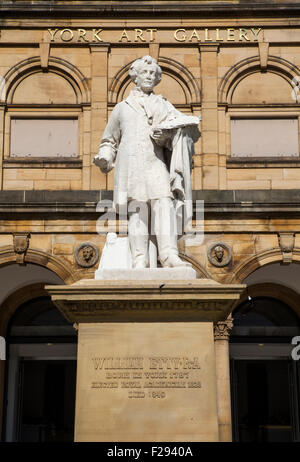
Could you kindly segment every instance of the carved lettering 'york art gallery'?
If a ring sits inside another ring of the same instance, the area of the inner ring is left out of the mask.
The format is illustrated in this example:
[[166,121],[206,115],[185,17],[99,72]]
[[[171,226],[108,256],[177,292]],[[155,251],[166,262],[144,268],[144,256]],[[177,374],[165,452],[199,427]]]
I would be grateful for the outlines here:
[[[159,39],[162,32],[156,28],[152,28],[142,29],[138,28],[132,29],[124,29],[119,32],[119,36],[115,36],[110,30],[99,28],[88,29],[78,28],[76,29],[65,28],[61,29],[48,29],[50,41],[53,42],[61,41],[66,42],[110,42],[112,37],[119,42],[130,43],[155,42]],[[249,28],[251,29],[230,27],[228,28],[213,28],[189,29],[181,28],[168,31],[169,36],[169,40],[179,42],[233,42],[237,41],[242,42],[258,41],[262,28]]]
[[108,2],[60,1],[4,2],[0,4],[0,357],[0,441],[35,442],[100,441],[115,442],[258,442],[291,442],[300,440],[298,341],[300,337],[300,228],[299,157],[300,5],[293,1],[240,2],[156,1]]

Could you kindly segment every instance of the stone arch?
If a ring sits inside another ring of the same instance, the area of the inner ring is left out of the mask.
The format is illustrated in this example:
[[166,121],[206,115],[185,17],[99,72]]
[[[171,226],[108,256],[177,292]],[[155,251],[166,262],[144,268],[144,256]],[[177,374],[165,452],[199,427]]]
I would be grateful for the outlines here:
[[[175,60],[170,58],[161,56],[158,60],[158,63],[162,69],[163,74],[174,81],[182,93],[184,100],[184,104],[200,104],[200,90],[197,81],[191,72],[184,66]],[[111,104],[115,104],[123,100],[126,92],[131,82],[128,72],[133,60],[120,69],[114,77],[109,87],[108,102]]]
[[[260,62],[260,57],[257,55],[242,60],[230,68],[223,77],[218,88],[218,100],[220,104],[225,103],[231,104],[233,95],[239,83],[249,76],[256,73],[262,73]],[[291,82],[293,78],[299,75],[300,69],[288,61],[280,57],[270,55],[268,58],[268,63],[266,71],[264,74],[274,74],[281,77],[284,80],[290,85],[291,91],[293,88]]]
[[52,73],[62,78],[70,87],[73,90],[75,98],[75,104],[82,104],[90,102],[90,95],[87,80],[78,68],[69,62],[61,58],[53,57],[49,56],[49,64],[46,70],[41,67],[40,57],[36,56],[21,61],[10,69],[4,76],[5,85],[6,101],[9,105],[13,102],[13,98],[17,88],[26,78],[35,74],[50,74]]
[[[26,263],[31,263],[47,268],[53,272],[63,280],[66,284],[70,284],[74,282],[78,279],[72,270],[71,266],[67,264],[64,260],[57,258],[43,251],[36,249],[31,249],[29,248],[26,253],[25,260]],[[0,248],[0,267],[6,265],[16,263],[16,255],[13,246],[9,246]]]
[[[281,249],[278,247],[270,249],[261,252],[242,261],[235,269],[229,282],[230,283],[241,283],[256,270],[270,264],[275,263],[282,263],[283,258]],[[292,263],[300,264],[300,248],[296,247],[293,250]]]
[[252,256],[247,259],[242,261],[235,269],[229,282],[230,283],[242,283],[242,281],[257,269],[263,266],[273,263],[282,262],[282,253],[280,248],[270,249],[259,253],[254,256]]
[[[276,283],[263,283],[261,284],[255,284],[251,285],[251,289],[250,293],[252,298],[255,297],[268,297],[277,299],[286,304],[293,310],[300,320],[300,317],[299,294],[292,289],[283,285]],[[232,308],[232,312],[240,305],[247,300],[248,294],[246,290],[241,296],[239,300],[235,302]]]

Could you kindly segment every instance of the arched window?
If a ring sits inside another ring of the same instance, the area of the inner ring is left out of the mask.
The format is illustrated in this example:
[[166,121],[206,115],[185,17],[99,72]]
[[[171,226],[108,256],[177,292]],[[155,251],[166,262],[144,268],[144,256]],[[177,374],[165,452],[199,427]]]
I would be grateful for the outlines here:
[[[220,82],[219,91],[219,102],[226,110],[227,154],[227,168],[235,169],[276,167],[281,168],[284,162],[287,167],[293,163],[299,163],[299,139],[300,115],[294,79],[299,73],[298,68],[288,61],[280,57],[269,55],[266,67],[262,68],[259,56],[252,56],[237,63],[229,69]],[[273,176],[268,172],[243,170],[243,179],[256,182],[257,189],[275,189],[283,187],[281,172],[277,171],[277,176]],[[228,171],[228,189],[237,189],[238,184],[241,180],[241,170]]]
[[[162,79],[155,89],[155,94],[161,94],[183,112],[199,111],[200,107],[200,91],[197,80],[188,68],[175,60],[168,57],[159,56],[158,63],[162,70]],[[109,90],[109,97],[108,101],[110,107],[126,98],[135,86],[131,81],[128,72],[132,62],[130,62],[120,69],[113,78]]]
[[[76,182],[73,187],[80,189],[81,181],[81,171],[74,173],[75,168],[81,169],[85,133],[83,129],[83,122],[85,111],[90,99],[87,82],[82,73],[73,65],[64,59],[49,56],[47,67],[42,69],[40,57],[33,57],[22,61],[10,69],[4,77],[5,89],[2,93],[2,98],[5,105],[4,130],[4,139],[3,180],[5,189],[58,189],[71,189],[71,183],[76,177]],[[58,172],[59,167],[64,169],[63,175]],[[36,170],[25,172],[27,168]]]
[[[292,77],[288,77],[277,70],[271,68],[268,72],[263,73],[255,70],[239,80],[233,87],[230,96],[230,102],[231,158],[251,160],[267,159],[275,161],[284,158],[299,158],[299,110],[292,106],[296,103],[293,97]],[[286,107],[286,112],[282,116],[282,106]]]

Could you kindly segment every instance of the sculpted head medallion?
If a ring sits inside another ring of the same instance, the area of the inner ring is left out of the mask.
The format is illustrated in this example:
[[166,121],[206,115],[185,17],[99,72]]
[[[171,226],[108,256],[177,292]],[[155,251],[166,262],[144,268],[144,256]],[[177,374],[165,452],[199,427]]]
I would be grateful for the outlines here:
[[75,249],[75,259],[78,265],[82,267],[90,267],[94,266],[97,262],[99,258],[99,253],[98,249],[94,244],[86,242],[85,242],[81,244]]
[[217,267],[223,267],[229,264],[232,259],[232,253],[230,247],[226,244],[218,242],[219,243],[214,243],[209,246],[207,253],[209,261],[211,264]]

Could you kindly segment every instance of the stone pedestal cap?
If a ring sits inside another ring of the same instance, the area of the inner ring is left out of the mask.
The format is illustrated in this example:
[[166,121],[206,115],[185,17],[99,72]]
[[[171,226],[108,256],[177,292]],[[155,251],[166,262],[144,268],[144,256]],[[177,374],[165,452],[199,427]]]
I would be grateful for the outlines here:
[[45,286],[54,302],[69,322],[77,323],[92,322],[146,322],[199,321],[216,322],[226,319],[230,312],[233,305],[240,297],[247,285],[237,284],[220,284],[210,279],[145,281],[107,280],[99,281],[84,279],[71,285],[55,286]]

